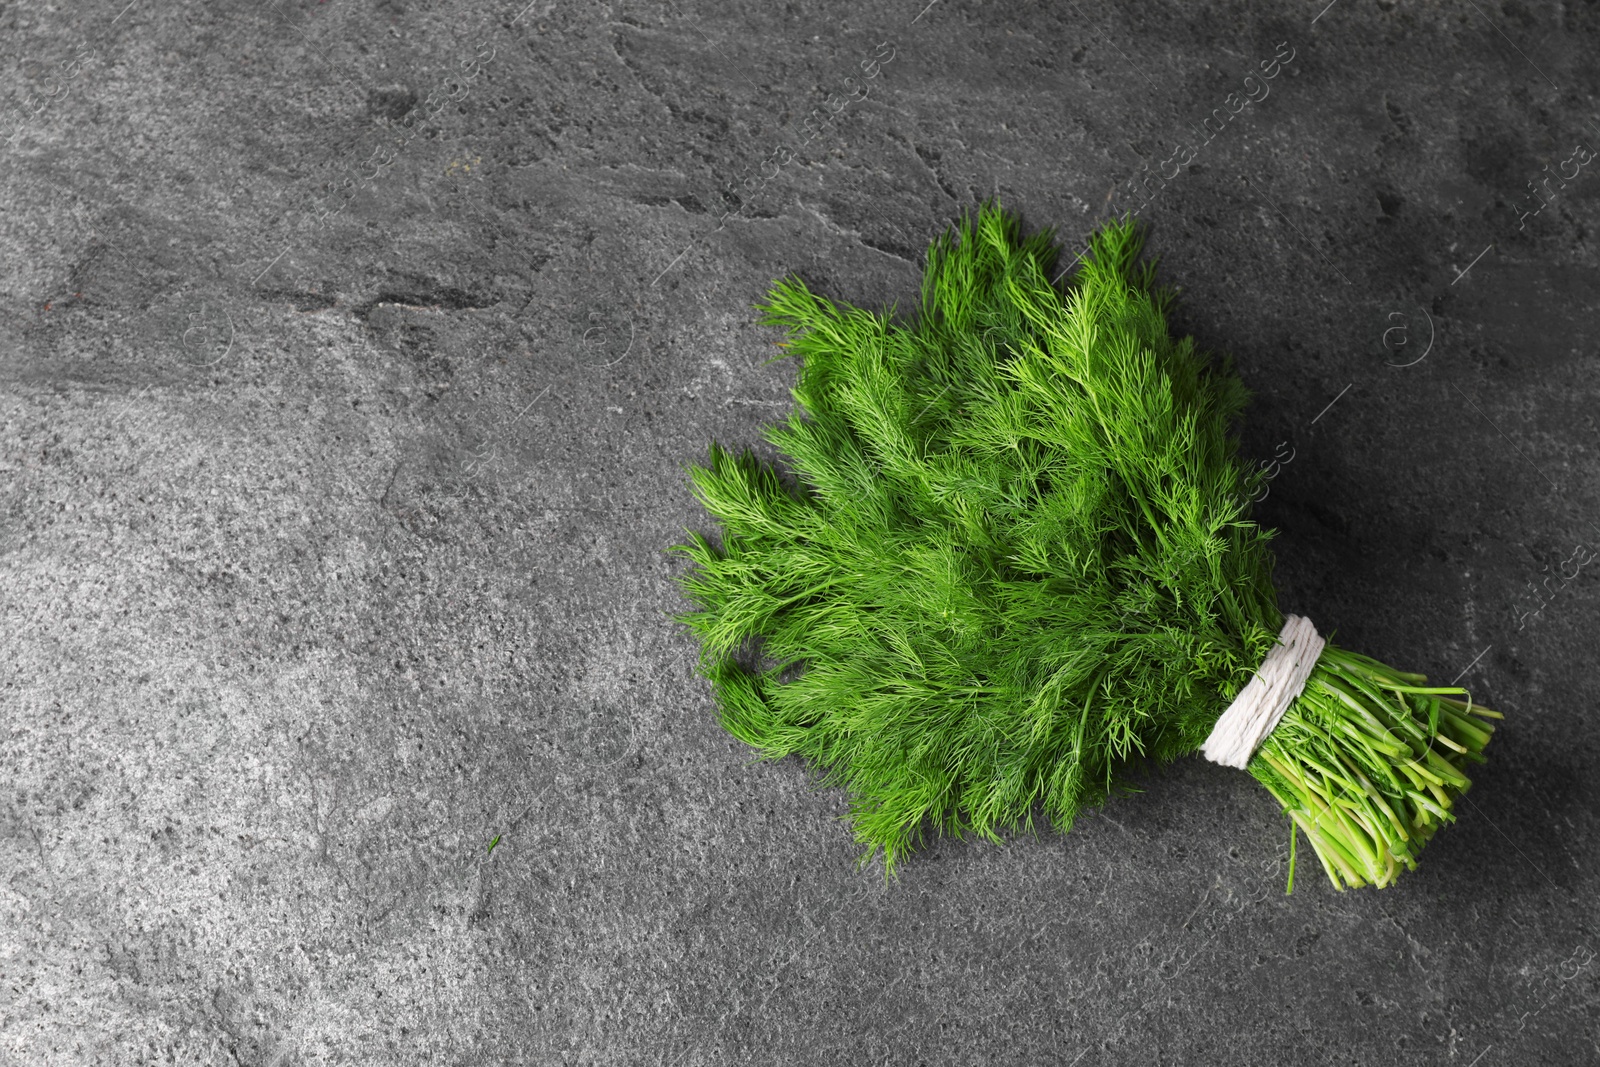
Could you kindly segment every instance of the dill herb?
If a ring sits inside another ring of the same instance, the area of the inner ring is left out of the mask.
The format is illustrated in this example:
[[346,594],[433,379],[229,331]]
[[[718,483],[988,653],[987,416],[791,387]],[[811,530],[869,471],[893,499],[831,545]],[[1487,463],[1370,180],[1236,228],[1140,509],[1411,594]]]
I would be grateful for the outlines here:
[[[1050,283],[1058,255],[1051,229],[1024,238],[1019,220],[991,201],[931,244],[915,323],[830,300],[790,277],[770,289],[759,322],[786,329],[785,354],[800,359],[793,413],[763,434],[786,458],[786,470],[712,442],[707,463],[688,468],[695,495],[723,529],[719,545],[694,532],[675,549],[695,565],[678,579],[694,609],[676,616],[696,636],[723,727],[769,760],[798,754],[820,770],[819,786],[844,786],[863,865],[882,852],[888,877],[929,828],[958,837],[1033,827],[1036,807],[1063,833],[1078,814],[1125,788],[1136,765],[1193,754],[1273,645],[1284,621],[1271,580],[1270,537],[1247,513],[1265,472],[1242,464],[1232,426],[1250,397],[1227,357],[1203,352],[1166,328],[1173,292],[1153,285],[1154,263],[1141,260],[1142,234],[1129,219],[1103,224],[1064,288]],[[1462,689],[1437,687],[1328,642],[1304,690],[1247,765],[1311,843],[1334,886],[1389,885],[1444,820],[1493,730]]]

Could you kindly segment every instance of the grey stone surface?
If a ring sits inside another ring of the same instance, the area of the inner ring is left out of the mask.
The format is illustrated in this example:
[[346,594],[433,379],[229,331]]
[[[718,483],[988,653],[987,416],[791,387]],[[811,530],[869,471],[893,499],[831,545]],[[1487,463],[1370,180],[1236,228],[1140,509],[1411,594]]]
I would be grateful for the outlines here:
[[[0,6],[4,117],[0,214],[0,1061],[9,1064],[1463,1064],[1600,1063],[1595,922],[1596,571],[1561,566],[1599,543],[1597,165],[1577,166],[1574,146],[1600,147],[1600,13],[1593,5],[1468,2],[931,4],[495,3],[114,3]],[[841,793],[814,790],[796,761],[762,765],[717,726],[662,549],[705,525],[682,473],[712,439],[742,445],[787,408],[792,373],[749,308],[784,273],[857,304],[912,303],[927,241],[992,193],[1069,241],[1109,213],[1139,208],[1166,278],[1184,287],[1180,326],[1235,357],[1256,398],[1243,438],[1249,456],[1288,454],[1258,514],[1277,528],[1281,599],[1353,648],[1471,689],[1508,716],[1462,814],[1394,889],[1335,894],[1305,853],[1294,895],[1284,896],[1285,821],[1247,775],[1188,760],[1064,835],[932,843],[893,884],[856,867]],[[1294,57],[1261,79],[1281,41]]]

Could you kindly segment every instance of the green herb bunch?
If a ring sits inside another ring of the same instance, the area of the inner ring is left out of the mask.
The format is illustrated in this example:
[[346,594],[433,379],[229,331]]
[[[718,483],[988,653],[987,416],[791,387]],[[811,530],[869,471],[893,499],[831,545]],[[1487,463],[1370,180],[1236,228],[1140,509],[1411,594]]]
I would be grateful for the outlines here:
[[[696,496],[723,527],[720,546],[694,532],[677,549],[696,564],[680,581],[695,610],[677,616],[697,637],[724,728],[771,760],[797,753],[823,771],[819,785],[844,785],[863,864],[882,850],[887,877],[929,826],[957,837],[1033,825],[1036,805],[1063,832],[1080,812],[1125,788],[1135,765],[1194,753],[1275,642],[1284,622],[1271,581],[1270,532],[1247,516],[1264,473],[1240,463],[1231,427],[1250,397],[1230,363],[1167,331],[1172,292],[1156,287],[1133,223],[1113,220],[1096,232],[1065,291],[1050,282],[1058,256],[1051,229],[1023,238],[1019,221],[992,201],[931,244],[916,323],[830,301],[790,278],[771,288],[760,322],[787,329],[786,354],[801,358],[793,414],[764,434],[787,458],[787,470],[711,443],[708,464],[689,468]],[[1308,836],[1335,887],[1389,884],[1450,812],[1489,736],[1492,712],[1329,642],[1299,697],[1247,766]]]

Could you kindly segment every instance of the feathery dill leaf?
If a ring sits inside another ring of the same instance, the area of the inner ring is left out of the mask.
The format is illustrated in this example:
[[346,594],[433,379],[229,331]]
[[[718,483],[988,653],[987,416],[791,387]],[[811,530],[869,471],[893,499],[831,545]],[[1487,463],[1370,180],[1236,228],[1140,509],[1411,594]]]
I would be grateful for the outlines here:
[[[772,759],[796,753],[829,770],[823,781],[848,786],[857,837],[895,865],[927,819],[946,832],[989,837],[1028,818],[1037,799],[1059,829],[1108,794],[1129,757],[1168,758],[1194,750],[1270,646],[1279,626],[1264,532],[1241,516],[1247,478],[1227,426],[1248,398],[1238,380],[1166,331],[1164,294],[1137,260],[1140,238],[1129,222],[1105,227],[1065,296],[1048,282],[1056,257],[1050,230],[1021,240],[1017,220],[988,207],[931,247],[919,322],[906,328],[880,314],[833,303],[791,278],[774,287],[760,321],[789,330],[788,354],[802,360],[794,396],[802,409],[766,432],[804,488],[791,491],[770,466],[712,445],[709,465],[691,470],[696,495],[724,529],[720,550],[696,534],[682,549],[700,568],[683,583],[699,610],[682,617],[703,643],[703,662],[730,732]],[[773,666],[755,672],[735,663],[736,650],[754,639]]]

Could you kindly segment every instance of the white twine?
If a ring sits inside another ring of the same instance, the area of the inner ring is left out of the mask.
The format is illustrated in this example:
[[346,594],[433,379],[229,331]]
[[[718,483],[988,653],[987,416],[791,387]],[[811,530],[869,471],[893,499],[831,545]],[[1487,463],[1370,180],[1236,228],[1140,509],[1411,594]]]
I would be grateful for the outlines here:
[[1325,643],[1308,618],[1289,614],[1275,645],[1268,652],[1258,670],[1227,708],[1202,746],[1202,752],[1208,760],[1243,770],[1260,743],[1275,727],[1289,706],[1301,694]]

